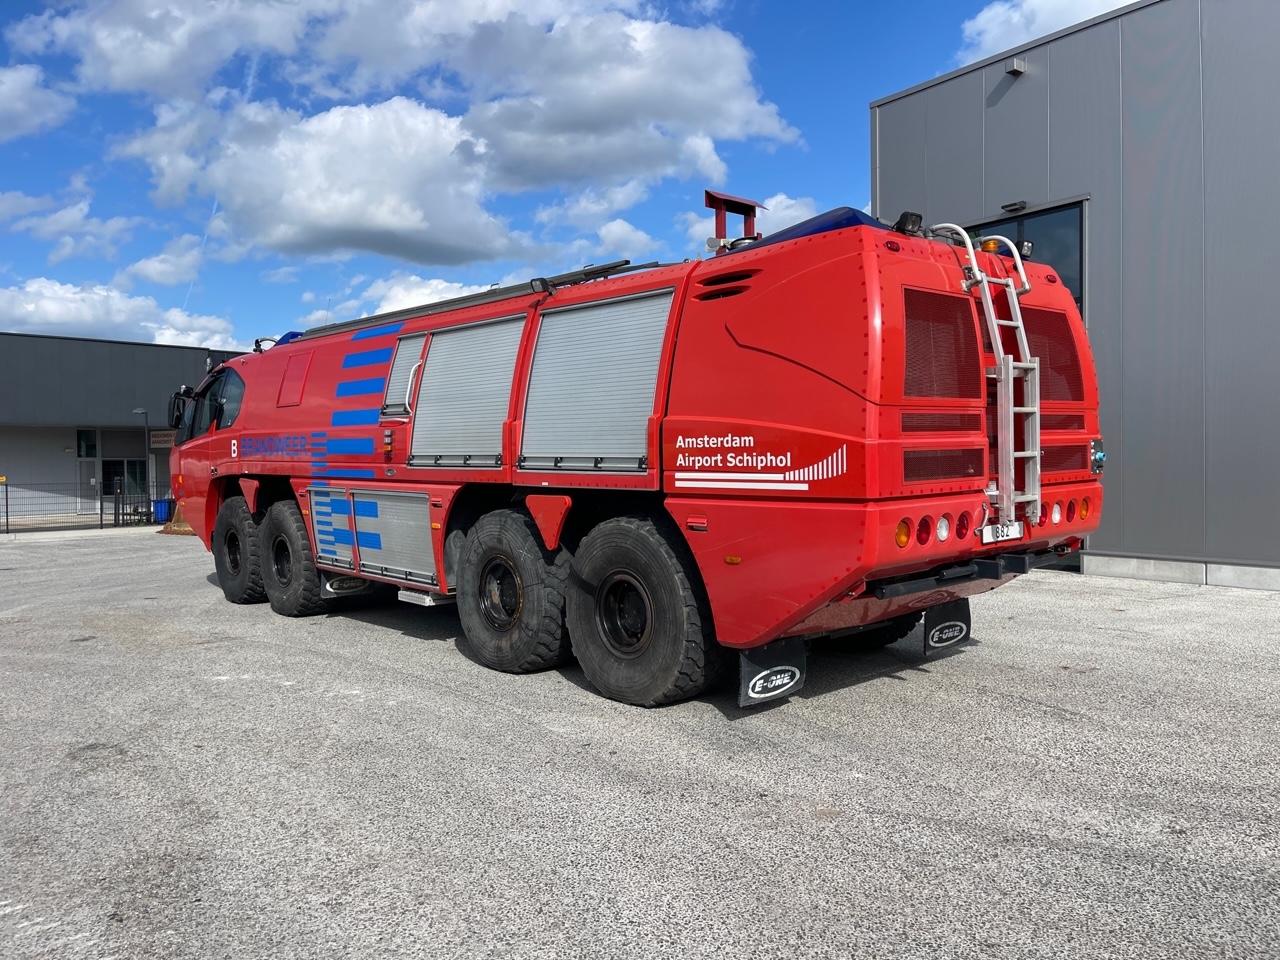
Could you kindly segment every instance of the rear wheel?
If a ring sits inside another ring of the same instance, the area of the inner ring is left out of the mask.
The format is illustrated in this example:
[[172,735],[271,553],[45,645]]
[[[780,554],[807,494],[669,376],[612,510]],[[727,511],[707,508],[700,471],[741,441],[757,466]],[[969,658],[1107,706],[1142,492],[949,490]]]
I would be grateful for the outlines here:
[[321,594],[321,581],[300,509],[294,500],[282,500],[271,506],[261,527],[263,582],[273,610],[282,615],[294,617],[311,615],[323,611],[328,604]]
[[229,499],[223,503],[217,515],[212,538],[212,549],[218,581],[227,599],[232,603],[245,604],[262,602],[266,597],[261,567],[259,525],[249,510],[244,497],[238,496]]
[[468,534],[459,559],[457,598],[459,615],[469,648],[487,667],[508,672],[529,672],[553,666],[567,659],[571,650],[563,616],[570,557],[565,549],[545,550],[533,520],[524,514],[506,509],[483,516]]
[[677,532],[646,517],[608,519],[586,535],[574,557],[568,603],[568,621],[576,655],[592,685],[610,698],[637,705],[654,706],[694,696],[715,680],[726,657],[711,635],[710,617],[704,616],[695,593],[692,562]]

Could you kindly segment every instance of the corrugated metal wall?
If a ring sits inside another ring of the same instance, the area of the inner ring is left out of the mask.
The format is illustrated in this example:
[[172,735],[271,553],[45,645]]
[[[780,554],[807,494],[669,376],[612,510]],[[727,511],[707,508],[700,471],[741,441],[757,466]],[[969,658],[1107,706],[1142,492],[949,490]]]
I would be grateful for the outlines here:
[[164,428],[170,395],[183,384],[194,386],[205,376],[205,357],[210,356],[214,365],[237,354],[198,348],[0,333],[0,425],[25,426],[142,427],[142,417],[131,412],[139,406],[147,410],[150,427]]
[[927,221],[975,222],[1002,217],[1001,204],[1024,200],[1034,209],[1087,197],[1085,310],[1100,377],[1107,448],[1107,509],[1102,530],[1090,541],[1096,554],[1280,567],[1280,513],[1274,506],[1275,477],[1280,475],[1280,380],[1270,368],[1280,357],[1280,310],[1267,278],[1277,270],[1267,237],[1280,218],[1275,158],[1280,136],[1280,98],[1275,97],[1271,48],[1280,32],[1280,5],[1271,0],[1149,0],[1017,53],[1028,68],[1019,78],[1004,73],[1004,57],[872,106],[873,213],[891,220],[903,209],[922,210]]

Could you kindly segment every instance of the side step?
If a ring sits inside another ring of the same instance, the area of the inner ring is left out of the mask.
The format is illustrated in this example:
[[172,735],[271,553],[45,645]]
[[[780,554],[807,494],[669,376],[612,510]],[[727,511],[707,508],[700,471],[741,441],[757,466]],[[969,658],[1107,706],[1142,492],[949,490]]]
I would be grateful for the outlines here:
[[456,599],[454,595],[410,589],[401,587],[398,593],[398,600],[427,607],[452,605],[456,603]]

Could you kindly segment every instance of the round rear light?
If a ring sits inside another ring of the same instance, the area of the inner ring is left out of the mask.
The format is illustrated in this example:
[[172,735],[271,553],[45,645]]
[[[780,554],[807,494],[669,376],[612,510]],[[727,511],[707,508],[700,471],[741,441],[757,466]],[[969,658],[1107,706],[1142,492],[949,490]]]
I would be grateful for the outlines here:
[[1049,516],[1049,505],[1042,502],[1038,521],[1038,525],[1042,527],[1047,524]]
[[1081,502],[1079,510],[1079,515],[1081,520],[1087,520],[1090,512],[1090,500],[1086,497]]
[[929,542],[932,532],[932,520],[928,517],[922,517],[917,528],[916,535],[917,542],[921,545],[925,545]]
[[1063,505],[1060,501],[1053,505],[1051,516],[1052,521],[1055,525],[1061,523],[1063,514]]
[[937,522],[936,533],[936,537],[939,542],[946,542],[950,537],[952,521],[949,515],[944,514]]
[[902,519],[896,527],[895,538],[896,545],[900,548],[905,548],[911,540],[912,525],[909,519]]
[[1077,502],[1073,499],[1067,504],[1066,518],[1068,523],[1075,521],[1077,510]]
[[957,539],[962,540],[966,538],[970,531],[970,515],[966,512],[962,512],[956,522],[955,530]]

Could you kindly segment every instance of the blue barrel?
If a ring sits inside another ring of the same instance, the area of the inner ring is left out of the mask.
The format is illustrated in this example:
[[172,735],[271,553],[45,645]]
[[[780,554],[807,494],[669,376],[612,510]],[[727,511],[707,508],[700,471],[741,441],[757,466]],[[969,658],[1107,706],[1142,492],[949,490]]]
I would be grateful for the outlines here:
[[153,501],[153,514],[155,523],[166,523],[170,520],[172,505],[173,501],[166,499]]

